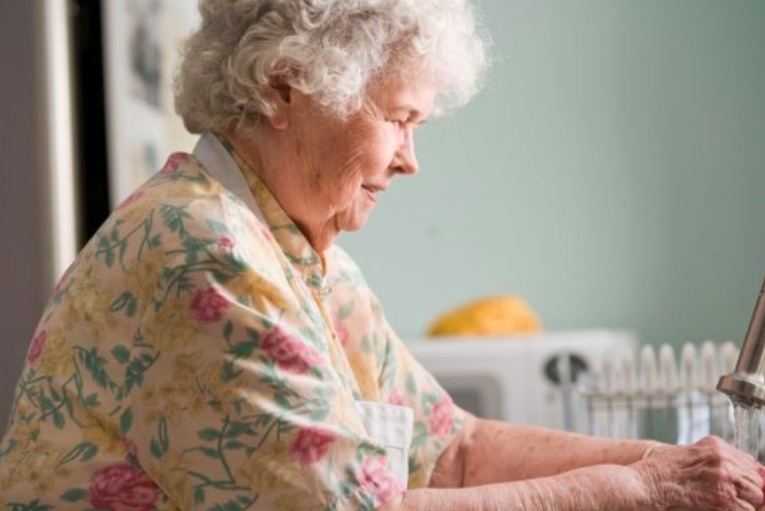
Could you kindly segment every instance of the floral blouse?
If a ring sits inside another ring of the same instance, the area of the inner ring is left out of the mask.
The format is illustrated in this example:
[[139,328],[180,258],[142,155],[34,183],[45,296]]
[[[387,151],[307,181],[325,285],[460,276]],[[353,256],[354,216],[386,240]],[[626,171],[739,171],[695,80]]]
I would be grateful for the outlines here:
[[415,425],[408,453],[409,489],[426,486],[439,455],[458,433],[463,414],[426,371],[414,361],[387,322],[379,304],[352,260],[338,246],[317,254],[265,186],[211,133],[201,139],[216,146],[221,164],[241,168],[258,208],[254,209],[222,183],[192,154],[173,153],[162,170],[121,204],[88,243],[55,288],[32,339],[16,390],[10,422],[0,445],[0,509],[14,511],[77,510],[372,510],[403,490],[389,466],[389,448],[367,434],[356,404],[363,401],[411,407]]

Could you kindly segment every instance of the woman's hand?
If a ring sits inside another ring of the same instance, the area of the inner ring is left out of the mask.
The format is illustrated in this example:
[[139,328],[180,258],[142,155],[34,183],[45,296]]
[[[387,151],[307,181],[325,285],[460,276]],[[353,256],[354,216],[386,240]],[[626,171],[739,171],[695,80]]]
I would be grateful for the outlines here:
[[752,456],[738,450],[716,437],[707,437],[690,446],[662,446],[654,449],[648,458],[634,465],[647,481],[652,490],[655,508],[676,511],[756,511],[764,505],[763,478],[765,470]]

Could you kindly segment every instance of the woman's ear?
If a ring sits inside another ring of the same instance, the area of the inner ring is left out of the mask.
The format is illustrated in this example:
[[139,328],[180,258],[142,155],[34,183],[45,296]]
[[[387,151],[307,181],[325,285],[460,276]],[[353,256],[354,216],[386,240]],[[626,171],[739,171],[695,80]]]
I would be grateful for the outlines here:
[[294,89],[283,80],[277,77],[271,81],[264,94],[274,108],[273,114],[268,117],[268,121],[274,129],[283,130],[289,126],[289,120],[293,104],[293,97]]

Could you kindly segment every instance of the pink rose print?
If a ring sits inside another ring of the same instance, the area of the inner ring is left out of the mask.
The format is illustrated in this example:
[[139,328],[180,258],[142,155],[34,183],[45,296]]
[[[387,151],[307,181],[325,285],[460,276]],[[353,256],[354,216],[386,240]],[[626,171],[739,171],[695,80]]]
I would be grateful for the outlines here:
[[306,371],[313,365],[320,364],[322,359],[319,353],[299,339],[290,335],[278,326],[270,330],[261,343],[261,347],[269,356],[275,360],[278,367],[283,370],[291,373],[300,374]]
[[369,457],[364,460],[359,477],[359,481],[362,488],[375,496],[376,504],[381,505],[387,503],[398,493],[404,490],[403,486],[387,468],[387,459],[383,456],[378,458],[373,458]]
[[167,160],[164,166],[159,173],[163,175],[167,175],[175,173],[182,162],[187,158],[187,154],[182,152],[177,152],[170,155]]
[[339,315],[334,314],[332,320],[332,325],[340,343],[343,347],[347,346],[349,338],[349,333],[347,328],[342,320]]
[[234,238],[230,236],[224,236],[218,240],[217,244],[220,249],[225,252],[230,252],[234,249],[235,242]]
[[443,437],[447,437],[451,431],[454,419],[454,406],[452,400],[447,394],[442,399],[433,406],[428,422],[428,429],[431,434]]
[[151,511],[155,509],[158,492],[158,487],[148,476],[145,472],[124,462],[118,462],[99,469],[91,476],[89,487],[89,494],[88,499],[91,506],[100,510],[119,511]]
[[28,350],[26,359],[29,364],[34,364],[43,352],[46,340],[47,334],[45,330],[42,330],[35,336],[31,342]]
[[117,206],[116,210],[120,210],[123,209],[139,200],[144,194],[144,190],[138,190],[132,194]]
[[212,287],[208,287],[197,291],[192,300],[191,305],[191,309],[193,314],[200,322],[207,323],[219,321],[222,317],[225,311],[229,307],[230,303]]
[[403,406],[404,402],[402,397],[398,391],[397,389],[394,389],[388,399],[388,404],[398,406]]
[[290,455],[296,460],[304,464],[311,464],[317,462],[325,456],[331,443],[335,441],[337,437],[334,433],[328,430],[315,427],[301,428],[290,447]]

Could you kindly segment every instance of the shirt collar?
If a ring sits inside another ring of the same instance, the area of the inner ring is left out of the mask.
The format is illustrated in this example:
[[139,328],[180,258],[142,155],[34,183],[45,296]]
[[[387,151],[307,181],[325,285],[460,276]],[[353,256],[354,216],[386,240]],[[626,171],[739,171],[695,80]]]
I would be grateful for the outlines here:
[[325,272],[324,256],[317,253],[265,184],[225,138],[211,132],[207,132],[202,135],[194,150],[194,154],[203,166],[225,187],[236,195],[249,207],[262,223],[266,225],[287,258],[299,272],[308,286],[322,290]]

